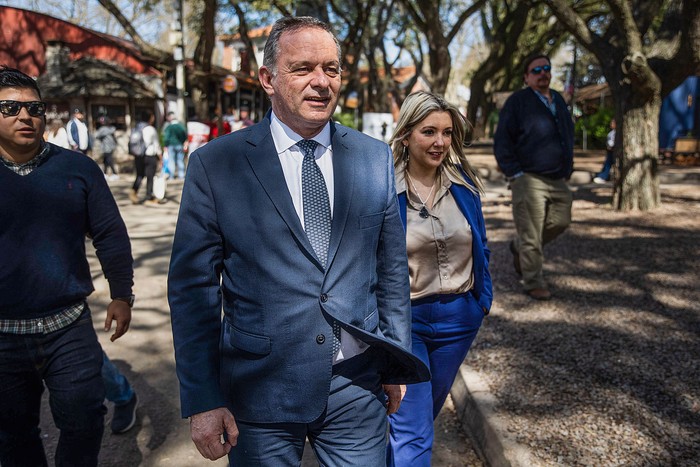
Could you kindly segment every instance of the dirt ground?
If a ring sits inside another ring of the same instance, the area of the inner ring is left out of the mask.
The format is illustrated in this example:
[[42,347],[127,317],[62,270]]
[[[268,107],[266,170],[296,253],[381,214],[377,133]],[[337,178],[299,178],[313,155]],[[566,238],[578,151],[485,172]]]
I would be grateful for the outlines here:
[[[109,297],[107,285],[93,251],[88,248],[96,291],[89,298],[95,326],[105,351],[134,387],[140,400],[136,426],[126,434],[114,435],[109,430],[113,406],[107,402],[108,412],[100,457],[100,466],[109,467],[163,466],[176,467],[227,466],[226,460],[211,462],[201,457],[190,440],[188,422],[180,418],[178,387],[175,374],[171,330],[166,295],[166,279],[172,242],[179,203],[180,182],[174,181],[168,185],[168,202],[160,206],[132,205],[126,196],[132,176],[125,176],[121,180],[109,182],[130,234],[135,264],[135,288],[136,302],[129,332],[113,344],[102,329]],[[467,438],[460,428],[452,405],[449,401],[436,423],[436,449],[433,466],[450,466],[481,465]],[[53,425],[45,396],[42,412],[42,436],[51,464],[59,434]],[[310,449],[305,449],[304,467],[316,465]]]

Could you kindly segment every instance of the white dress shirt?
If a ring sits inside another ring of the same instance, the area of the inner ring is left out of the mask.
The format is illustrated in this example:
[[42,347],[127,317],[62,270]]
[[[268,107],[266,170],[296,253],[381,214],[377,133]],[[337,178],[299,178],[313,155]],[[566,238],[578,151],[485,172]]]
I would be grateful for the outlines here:
[[[303,155],[296,143],[304,138],[300,136],[278,119],[272,111],[270,127],[271,133],[282,168],[287,186],[292,199],[295,210],[303,227],[304,223],[301,178]],[[331,143],[330,123],[324,126],[321,132],[312,138],[318,145],[315,152],[316,162],[320,169],[324,178],[328,193],[332,218],[334,210],[334,193],[333,154]],[[365,351],[369,346],[351,335],[341,328],[340,347],[338,353],[334,358],[334,364],[357,355]]]

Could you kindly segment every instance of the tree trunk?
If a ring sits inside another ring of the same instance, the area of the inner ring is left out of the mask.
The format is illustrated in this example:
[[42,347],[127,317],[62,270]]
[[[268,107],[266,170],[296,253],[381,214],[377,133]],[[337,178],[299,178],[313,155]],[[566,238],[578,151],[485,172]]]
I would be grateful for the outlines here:
[[616,117],[617,127],[615,147],[618,173],[615,179],[613,202],[615,209],[624,211],[635,210],[649,210],[659,207],[661,203],[657,170],[658,166],[658,131],[661,102],[660,95],[660,88],[643,102],[633,97],[638,91],[627,85],[621,93],[630,95],[630,97],[616,99],[617,103]]
[[[431,75],[430,82],[432,92],[444,96],[449,80],[451,69],[451,56],[448,48],[449,44],[444,44],[444,38],[437,46],[434,42],[430,42],[429,53],[429,62]],[[431,38],[436,41],[442,37],[436,34]],[[430,35],[428,40],[431,40]]]

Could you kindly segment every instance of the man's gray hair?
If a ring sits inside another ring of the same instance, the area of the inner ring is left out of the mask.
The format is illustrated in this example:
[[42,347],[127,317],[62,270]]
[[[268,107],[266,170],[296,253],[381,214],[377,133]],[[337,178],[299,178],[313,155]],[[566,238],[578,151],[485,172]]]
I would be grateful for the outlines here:
[[333,39],[336,45],[338,54],[338,62],[339,68],[342,64],[341,53],[341,47],[330,26],[326,23],[316,18],[307,16],[298,17],[288,16],[280,19],[274,23],[264,48],[264,52],[263,65],[270,70],[272,75],[276,75],[277,71],[277,64],[279,52],[279,41],[283,33],[288,32],[293,32],[308,28],[316,28],[321,29],[329,33]]

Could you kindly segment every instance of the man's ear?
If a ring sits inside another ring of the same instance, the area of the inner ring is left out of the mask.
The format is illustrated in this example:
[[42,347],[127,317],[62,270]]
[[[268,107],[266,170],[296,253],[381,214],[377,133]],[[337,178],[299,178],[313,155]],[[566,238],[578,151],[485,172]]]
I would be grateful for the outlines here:
[[265,91],[270,97],[274,95],[274,90],[271,82],[273,78],[273,76],[270,69],[265,66],[261,66],[259,69],[259,74],[258,74],[261,85]]

